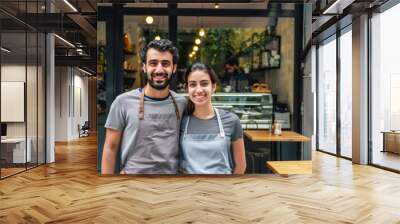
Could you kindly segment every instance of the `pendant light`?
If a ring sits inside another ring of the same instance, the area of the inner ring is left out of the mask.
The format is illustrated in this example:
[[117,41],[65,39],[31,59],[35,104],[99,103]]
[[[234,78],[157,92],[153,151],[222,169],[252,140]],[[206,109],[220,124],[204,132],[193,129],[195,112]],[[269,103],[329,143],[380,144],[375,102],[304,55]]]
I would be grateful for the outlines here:
[[[147,16],[145,19],[146,23],[148,24],[152,24],[154,22],[154,18],[151,16]],[[151,7],[151,2],[149,7],[150,9]]]
[[152,24],[154,22],[154,18],[151,16],[147,16],[145,20],[147,24]]
[[[201,27],[199,31],[199,35],[200,37],[204,37],[205,35],[205,31],[203,27],[203,17],[201,17]],[[201,6],[203,10],[203,2],[201,5]]]
[[205,31],[202,27],[199,31],[199,35],[200,37],[204,37],[205,35]]

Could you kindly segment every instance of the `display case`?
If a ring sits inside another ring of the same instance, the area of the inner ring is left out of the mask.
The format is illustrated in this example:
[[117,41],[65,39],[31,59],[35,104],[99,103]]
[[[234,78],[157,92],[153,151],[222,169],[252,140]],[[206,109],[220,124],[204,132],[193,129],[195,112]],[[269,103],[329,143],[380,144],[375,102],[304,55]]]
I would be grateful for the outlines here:
[[[243,129],[268,129],[271,127],[273,112],[273,101],[272,94],[268,93],[214,93],[212,99],[213,105],[214,107],[224,109],[232,112],[236,114],[240,119]],[[187,97],[187,94],[183,94],[183,95]]]

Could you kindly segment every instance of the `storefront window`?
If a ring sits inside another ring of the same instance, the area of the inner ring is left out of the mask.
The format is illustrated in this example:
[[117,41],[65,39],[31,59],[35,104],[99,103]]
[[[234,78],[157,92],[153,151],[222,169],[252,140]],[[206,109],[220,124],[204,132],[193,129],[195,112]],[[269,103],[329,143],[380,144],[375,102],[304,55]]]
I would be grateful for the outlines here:
[[372,163],[378,165],[393,169],[400,170],[400,153],[399,149],[400,141],[400,105],[399,101],[400,89],[400,66],[398,53],[400,52],[400,46],[399,42],[400,36],[400,32],[394,27],[398,27],[398,21],[400,21],[400,4],[399,4],[380,14],[375,14],[371,20],[372,26],[372,34],[371,65],[372,69],[371,80],[371,117]]
[[318,134],[318,149],[327,152],[336,154],[336,136],[337,131],[336,118],[336,74],[336,40],[334,35],[326,42],[320,45],[318,49],[318,88]]

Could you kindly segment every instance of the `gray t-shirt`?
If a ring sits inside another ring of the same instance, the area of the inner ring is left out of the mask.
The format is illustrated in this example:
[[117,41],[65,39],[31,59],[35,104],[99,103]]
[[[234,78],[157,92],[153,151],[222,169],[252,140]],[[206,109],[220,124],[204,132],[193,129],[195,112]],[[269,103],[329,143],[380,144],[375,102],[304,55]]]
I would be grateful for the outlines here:
[[[238,139],[243,138],[243,131],[242,126],[239,119],[237,115],[231,112],[220,109],[218,109],[226,136],[231,137],[231,141],[234,141]],[[189,123],[188,130],[188,134],[203,134],[205,133],[210,134],[219,133],[219,129],[217,117],[215,116],[212,118],[205,120],[199,119],[192,115]],[[181,135],[184,131],[185,127],[188,117],[186,116],[182,119],[181,126]]]
[[[135,89],[133,90],[119,95],[112,104],[106,121],[105,128],[115,129],[122,131],[121,148],[121,160],[123,164],[126,162],[128,151],[135,148],[135,139],[137,134],[139,118],[138,115],[141,90],[139,89]],[[171,96],[164,100],[153,100],[145,97],[144,101],[145,105],[144,114],[151,114],[155,113],[161,114],[168,114],[175,113],[175,110]],[[186,99],[182,96],[177,95],[176,93],[171,91],[172,95],[175,99],[179,109],[180,117],[182,117],[186,104]],[[177,149],[179,144],[177,143]]]

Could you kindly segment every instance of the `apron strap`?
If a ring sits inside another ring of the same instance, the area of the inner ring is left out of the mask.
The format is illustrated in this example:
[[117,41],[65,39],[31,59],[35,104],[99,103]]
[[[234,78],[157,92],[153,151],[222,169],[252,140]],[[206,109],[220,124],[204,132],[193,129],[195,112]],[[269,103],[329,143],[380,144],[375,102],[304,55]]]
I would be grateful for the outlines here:
[[191,115],[187,116],[187,118],[184,131],[184,137],[186,137],[187,133],[187,131],[190,119]]
[[174,97],[171,92],[170,90],[170,95],[173,102],[173,103],[175,110],[176,116],[178,120],[180,119],[180,115],[178,106]]
[[222,124],[222,120],[221,120],[219,112],[217,108],[215,108],[215,110],[217,117],[218,124],[220,132],[220,135],[223,137],[225,137],[225,134],[224,129]]
[[[140,97],[139,106],[139,119],[142,120],[144,119],[144,100],[145,92],[143,87]],[[178,120],[180,119],[180,115],[178,106],[175,99],[170,91],[169,93],[173,102],[174,107],[176,116]]]
[[143,120],[144,118],[144,89],[142,89],[142,92],[140,96],[139,107],[139,120]]

